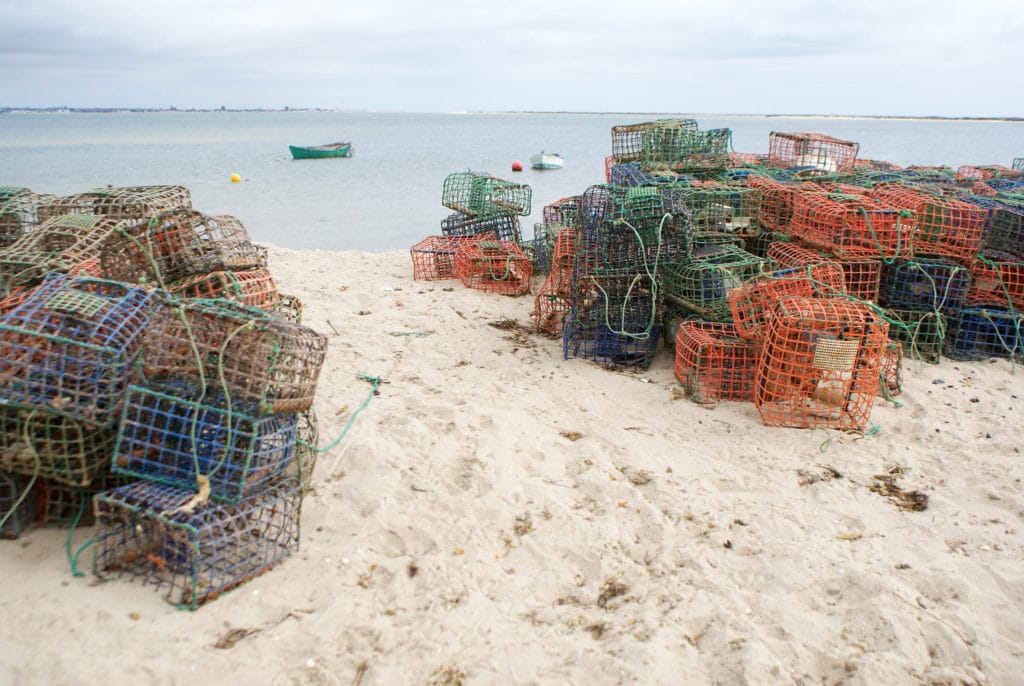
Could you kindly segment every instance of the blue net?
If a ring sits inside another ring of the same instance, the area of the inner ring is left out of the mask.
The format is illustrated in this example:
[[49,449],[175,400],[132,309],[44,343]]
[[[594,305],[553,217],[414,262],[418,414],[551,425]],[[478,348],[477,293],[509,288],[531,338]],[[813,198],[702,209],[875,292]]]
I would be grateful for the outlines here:
[[1024,314],[1010,310],[980,307],[965,307],[953,319],[951,327],[946,339],[946,353],[948,357],[958,360],[975,360],[997,357],[1020,361],[1024,360],[1024,335],[1021,330],[1024,323]]
[[219,391],[202,396],[197,387],[188,383],[170,382],[156,388],[130,387],[119,432],[113,468],[115,472],[196,491],[199,475],[209,478],[211,497],[216,500],[236,502],[285,470],[295,454],[297,421],[295,413],[258,417],[252,404],[239,399],[227,400]]
[[890,264],[883,265],[879,298],[880,304],[893,309],[927,311],[937,311],[947,314],[955,313],[963,304],[970,281],[970,273],[967,268],[951,260],[935,258],[918,258],[913,260],[899,259]]
[[99,494],[94,501],[99,529],[94,550],[93,571],[102,579],[128,576],[163,591],[167,600],[181,609],[194,609],[265,572],[298,549],[301,496],[297,481],[281,478],[267,483],[263,489],[234,504],[226,504],[209,501],[196,504],[191,491],[148,481],[140,481]]

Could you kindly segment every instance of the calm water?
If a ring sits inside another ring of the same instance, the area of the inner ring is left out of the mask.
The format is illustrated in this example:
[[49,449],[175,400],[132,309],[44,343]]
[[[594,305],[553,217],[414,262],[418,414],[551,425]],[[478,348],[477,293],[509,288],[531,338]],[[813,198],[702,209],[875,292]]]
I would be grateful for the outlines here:
[[[242,220],[255,241],[295,248],[379,251],[405,249],[423,237],[441,232],[438,223],[451,212],[440,204],[443,180],[448,173],[473,169],[532,185],[534,213],[521,221],[528,237],[544,205],[604,181],[604,159],[611,149],[611,126],[649,121],[657,115],[509,114],[426,114],[313,112],[207,113],[163,112],[92,114],[0,114],[0,185],[25,186],[37,191],[63,195],[106,185],[177,184],[190,188],[195,208],[209,214],[231,214]],[[770,131],[819,132],[861,143],[860,156],[903,164],[1004,164],[1024,154],[1024,122],[901,121],[749,117],[697,117],[701,128],[729,127],[733,132],[733,147],[740,152],[766,152]],[[287,145],[315,145],[338,140],[354,141],[355,156],[345,159],[292,161]],[[567,161],[562,170],[530,171],[527,158],[542,148],[561,153]],[[521,160],[527,169],[519,174],[510,171],[513,160]],[[242,183],[229,183],[233,172],[242,176]]]

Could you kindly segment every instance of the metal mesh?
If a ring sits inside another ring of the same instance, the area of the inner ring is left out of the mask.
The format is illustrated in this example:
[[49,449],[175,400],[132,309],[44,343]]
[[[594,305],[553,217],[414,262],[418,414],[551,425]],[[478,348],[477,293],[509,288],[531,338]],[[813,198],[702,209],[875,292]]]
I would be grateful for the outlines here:
[[243,271],[259,268],[266,265],[266,255],[252,243],[245,227],[237,218],[230,216],[211,216],[187,208],[151,216],[146,221],[126,226],[104,245],[99,257],[105,277],[130,283],[167,284],[192,276],[218,271]]
[[235,505],[205,501],[190,511],[181,509],[195,496],[191,491],[149,482],[138,482],[97,495],[95,502],[99,530],[94,551],[93,571],[103,579],[128,576],[161,590],[169,602],[183,609],[194,609],[265,572],[298,549],[301,496],[298,483],[279,478]]
[[9,246],[21,237],[35,228],[40,223],[39,214],[39,207],[52,201],[54,196],[35,193],[26,188],[0,187],[0,248]]
[[263,268],[256,268],[244,271],[218,271],[193,276],[168,284],[166,289],[173,295],[185,298],[204,298],[208,299],[223,298],[267,310],[272,310],[279,299],[277,288],[272,276],[268,270]]
[[970,278],[968,269],[953,261],[940,258],[917,258],[913,260],[898,260],[883,267],[879,302],[889,308],[903,310],[934,311],[951,314],[961,307],[966,296]]
[[699,122],[691,118],[677,118],[675,119],[666,119],[627,125],[619,125],[611,127],[611,134],[612,142],[611,147],[613,160],[619,164],[639,161],[643,155],[645,135],[657,128],[668,130],[684,130],[697,131]]
[[971,305],[993,306],[997,308],[1008,307],[1024,309],[1024,259],[1014,254],[996,250],[984,250],[970,264],[971,279],[966,298],[966,302]]
[[888,184],[874,187],[871,192],[874,197],[894,208],[912,210],[916,216],[912,237],[914,254],[922,256],[945,257],[957,259],[968,259],[974,256],[980,248],[987,214],[985,210],[977,205],[944,196],[918,188]]
[[785,297],[780,300],[775,315],[769,322],[755,380],[755,402],[766,425],[808,428],[832,428],[841,430],[864,431],[879,386],[881,362],[888,340],[888,324],[865,305],[839,298],[815,298]]
[[654,127],[642,133],[641,163],[649,167],[656,168],[663,167],[673,171],[697,173],[712,171],[719,171],[728,167],[731,162],[729,151],[731,140],[731,130],[726,128],[705,130],[698,130],[670,125],[663,125]]
[[0,273],[5,293],[9,293],[16,286],[30,284],[51,272],[68,273],[88,261],[99,257],[104,244],[111,239],[122,226],[117,220],[107,217],[88,215],[65,215],[46,220],[31,232],[26,234],[7,247],[0,250]]
[[26,493],[31,483],[30,478],[0,472],[0,519],[4,523],[0,527],[0,539],[16,539],[31,526],[35,518],[36,511],[35,507],[36,503],[32,493]]
[[455,273],[466,287],[478,290],[512,296],[521,295],[529,292],[531,287],[532,264],[516,243],[509,241],[478,240],[458,246],[454,259]]
[[295,454],[286,471],[286,475],[298,482],[304,495],[313,490],[313,478],[318,457],[319,431],[317,416],[314,408],[297,413],[296,422],[296,441]]
[[454,259],[459,246],[477,240],[497,240],[492,232],[486,234],[461,236],[457,235],[445,236],[430,236],[418,242],[410,248],[414,280],[440,280],[457,278]]
[[172,378],[205,379],[208,387],[228,391],[233,399],[243,399],[256,403],[259,415],[301,411],[311,407],[315,394],[317,382],[327,349],[327,338],[309,328],[289,322],[269,312],[230,301],[197,299],[183,301],[160,309],[147,331],[141,363],[144,376],[149,380]]
[[74,526],[90,527],[96,524],[92,505],[93,497],[100,492],[124,485],[132,481],[123,476],[106,471],[101,471],[96,476],[88,487],[74,486],[44,478],[38,479],[35,485],[36,517],[42,527],[67,528]]
[[694,310],[703,318],[712,321],[729,321],[731,317],[729,302],[729,291],[740,286],[749,279],[769,269],[771,264],[734,246],[721,246],[701,256],[682,262],[662,265],[660,269],[664,282],[665,297]]
[[674,374],[691,400],[702,403],[710,403],[722,400],[752,401],[755,371],[758,363],[760,350],[759,344],[740,337],[732,324],[692,321],[683,321],[679,327],[675,344]]
[[27,296],[24,302],[0,319],[0,385],[7,405],[48,411],[97,425],[109,425],[120,408],[123,395],[132,376],[155,298],[152,292],[114,282],[52,274]]
[[815,246],[843,257],[908,258],[913,256],[912,240],[915,224],[913,211],[896,208],[866,194],[803,193],[796,196],[794,204],[794,216],[789,234]]
[[1019,362],[1024,360],[1024,313],[1011,310],[991,307],[965,307],[952,318],[950,330],[946,336],[945,351],[950,358],[958,360],[975,360],[997,357],[1011,359]]
[[652,362],[659,341],[660,331],[656,322],[644,335],[631,335],[614,330],[604,323],[580,321],[578,310],[572,309],[566,314],[563,332],[563,354],[565,359],[582,358],[610,368],[621,369],[628,368],[647,369]]
[[0,470],[48,479],[71,486],[89,486],[98,475],[109,470],[116,440],[116,431],[111,428],[101,428],[49,412],[36,410],[29,411],[0,407]]
[[937,365],[941,360],[941,356],[950,321],[945,314],[932,310],[922,311],[887,309],[884,314],[890,321],[890,337],[901,344],[909,358]]
[[261,488],[266,482],[282,473],[291,461],[296,447],[296,417],[294,413],[256,417],[257,407],[241,400],[229,399],[219,392],[202,393],[200,388],[192,383],[166,382],[151,388],[133,386],[129,389],[119,430],[113,468],[115,472],[197,491],[197,477],[201,475],[209,478],[211,498],[233,503]]
[[448,175],[443,183],[442,204],[456,212],[478,219],[504,215],[514,215],[529,216],[531,209],[531,190],[528,185],[509,182],[485,173],[475,172],[457,172]]
[[509,215],[504,215],[482,218],[476,218],[457,212],[449,216],[441,222],[442,234],[446,236],[484,236],[489,234],[495,236],[499,239],[519,243],[521,239],[521,223],[517,216]]
[[859,143],[838,139],[821,133],[798,133],[770,132],[769,137],[769,148],[767,164],[774,167],[791,168],[813,168],[828,172],[854,170]]
[[189,190],[184,186],[154,186],[108,187],[94,189],[86,192],[56,199],[52,202],[40,207],[40,219],[47,219],[55,216],[71,214],[104,216],[116,220],[132,220],[127,223],[134,223],[161,212],[191,207],[191,198]]

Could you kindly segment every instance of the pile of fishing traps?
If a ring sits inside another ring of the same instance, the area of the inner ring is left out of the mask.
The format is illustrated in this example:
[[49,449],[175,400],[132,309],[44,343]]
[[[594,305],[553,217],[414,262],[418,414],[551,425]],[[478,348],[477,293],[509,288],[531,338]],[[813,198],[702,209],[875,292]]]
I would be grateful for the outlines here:
[[188,189],[177,186],[100,188],[61,198],[18,188],[0,188],[0,512],[2,537],[16,537],[31,525],[68,527],[97,525],[92,571],[102,578],[130,576],[159,589],[172,604],[192,610],[264,572],[298,548],[301,499],[310,486],[318,437],[313,401],[328,339],[301,324],[301,301],[279,292],[267,268],[266,250],[252,243],[241,221],[231,216],[209,216],[193,209]]
[[414,279],[430,280],[458,278],[466,287],[487,292],[516,296],[530,292],[534,266],[530,256],[523,250],[519,217],[530,215],[532,191],[528,185],[509,182],[486,173],[469,171],[449,174],[443,182],[442,204],[454,212],[441,221],[441,234],[427,237],[410,247]]
[[1013,166],[909,167],[858,158],[859,144],[818,133],[771,132],[767,155],[731,152],[729,130],[701,131],[693,119],[668,119],[612,127],[612,154],[605,159],[605,183],[544,207],[544,223],[535,226],[535,245],[544,245],[546,279],[536,294],[533,315],[537,332],[562,336],[565,358],[580,357],[614,368],[647,368],[656,350],[659,328],[675,356],[674,373],[692,400],[707,403],[733,399],[754,402],[767,425],[864,431],[876,396],[891,397],[900,392],[903,356],[933,364],[941,359],[1024,358],[1024,172],[1018,159]]

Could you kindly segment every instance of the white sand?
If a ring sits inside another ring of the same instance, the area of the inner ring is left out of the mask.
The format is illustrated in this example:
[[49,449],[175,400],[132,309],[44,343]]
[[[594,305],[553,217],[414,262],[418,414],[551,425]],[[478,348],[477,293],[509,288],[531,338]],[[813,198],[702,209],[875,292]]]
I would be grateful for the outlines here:
[[[1020,418],[1024,407],[1024,374],[1005,361],[908,366],[900,409],[879,401],[871,417],[880,430],[871,436],[764,427],[753,404],[696,405],[683,397],[664,349],[647,373],[614,373],[582,360],[563,360],[560,341],[495,329],[487,324],[510,317],[529,327],[532,297],[510,298],[467,290],[458,281],[413,282],[408,253],[371,254],[271,249],[271,266],[279,287],[305,303],[304,321],[332,340],[317,399],[322,444],[335,439],[371,389],[358,373],[387,380],[337,448],[322,456],[302,516],[302,549],[277,568],[194,612],[177,611],[156,591],[125,579],[96,585],[89,550],[82,557],[85,578],[70,577],[64,551],[65,531],[40,529],[0,546],[0,683],[348,684],[514,684],[853,683],[857,684],[1020,683],[1024,669],[1024,548]],[[899,485],[929,495],[928,510],[908,513],[869,488],[879,473],[904,468]],[[225,650],[214,646],[235,628],[253,630]],[[76,532],[76,546],[93,532]]]

